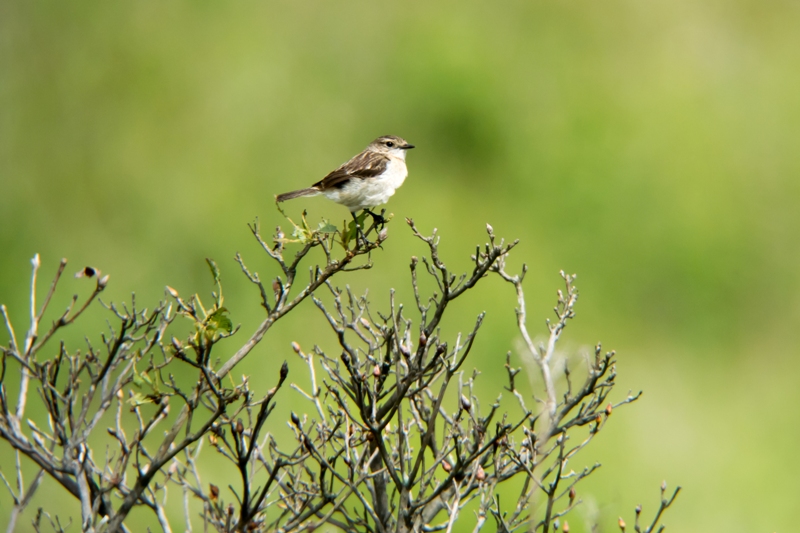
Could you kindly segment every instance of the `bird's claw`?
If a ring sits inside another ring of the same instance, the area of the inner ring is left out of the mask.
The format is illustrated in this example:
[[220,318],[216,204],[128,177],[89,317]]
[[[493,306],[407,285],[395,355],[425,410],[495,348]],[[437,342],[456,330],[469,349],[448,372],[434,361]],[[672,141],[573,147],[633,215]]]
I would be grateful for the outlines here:
[[365,212],[371,216],[375,225],[380,227],[380,229],[383,229],[387,221],[383,214],[385,213],[385,209],[382,209],[381,214],[377,214],[373,212],[368,209],[365,209]]

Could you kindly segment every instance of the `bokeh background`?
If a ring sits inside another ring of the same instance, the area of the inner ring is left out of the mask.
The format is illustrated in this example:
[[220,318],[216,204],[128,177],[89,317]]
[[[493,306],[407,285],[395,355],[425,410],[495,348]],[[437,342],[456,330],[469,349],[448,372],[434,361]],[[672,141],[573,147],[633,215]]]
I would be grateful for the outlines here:
[[[6,0],[0,7],[0,299],[24,329],[30,257],[42,253],[45,278],[65,256],[74,270],[88,263],[112,275],[106,300],[136,299],[152,307],[168,284],[187,294],[212,290],[204,257],[214,257],[222,268],[228,306],[246,336],[261,318],[257,295],[240,274],[232,256],[239,250],[257,271],[265,264],[245,225],[258,217],[266,229],[282,222],[272,203],[274,194],[309,185],[382,133],[400,134],[419,147],[409,154],[410,178],[388,206],[397,219],[389,225],[389,240],[371,272],[349,278],[355,290],[369,288],[375,305],[385,305],[390,286],[408,292],[407,257],[423,251],[400,221],[411,216],[423,230],[438,227],[449,266],[463,266],[490,221],[499,235],[522,239],[514,260],[527,262],[530,325],[543,331],[563,269],[580,274],[578,318],[565,333],[565,347],[576,353],[599,341],[619,352],[620,398],[630,389],[646,391],[642,399],[616,415],[581,460],[605,465],[581,489],[586,505],[570,521],[577,532],[586,513],[598,515],[604,531],[614,531],[619,514],[630,520],[637,502],[652,512],[662,478],[685,489],[665,519],[671,531],[792,531],[800,487],[798,389],[800,327],[800,6],[791,0],[726,0],[438,2],[75,2]],[[481,309],[489,312],[472,364],[482,369],[486,394],[496,395],[504,353],[516,345],[512,291],[497,280],[488,280],[447,327],[466,330]],[[301,373],[288,346],[295,339],[307,346],[331,341],[309,301],[245,360],[240,372],[271,378],[284,357]],[[286,204],[290,217],[307,208],[311,220],[344,220],[346,210],[317,197]],[[78,518],[78,506],[59,490],[40,491],[39,500],[57,512]],[[85,323],[81,335],[95,336],[105,327],[101,313]],[[64,292],[85,291],[79,280],[67,280]],[[284,402],[299,400],[288,388]]]

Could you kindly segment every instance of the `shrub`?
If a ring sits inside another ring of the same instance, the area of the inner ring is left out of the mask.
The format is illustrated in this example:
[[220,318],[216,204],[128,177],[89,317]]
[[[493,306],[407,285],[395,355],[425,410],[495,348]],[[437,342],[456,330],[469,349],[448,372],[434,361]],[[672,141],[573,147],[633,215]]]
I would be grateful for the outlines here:
[[[167,513],[167,493],[183,500],[183,526],[221,531],[310,531],[319,528],[371,532],[450,531],[474,511],[470,529],[480,531],[490,521],[499,532],[570,530],[565,515],[581,502],[575,487],[600,465],[572,469],[576,454],[591,443],[616,408],[639,398],[638,393],[613,401],[616,357],[597,346],[583,368],[572,369],[553,360],[558,341],[573,316],[578,295],[573,276],[562,273],[563,285],[543,342],[537,342],[528,330],[523,279],[527,268],[512,276],[506,269],[506,258],[516,243],[499,242],[487,224],[488,243],[475,249],[472,271],[457,276],[441,261],[436,230],[428,237],[407,221],[427,253],[409,264],[415,302],[410,311],[391,297],[389,309],[375,311],[367,298],[336,287],[332,281],[342,273],[371,267],[371,253],[384,244],[387,234],[373,226],[365,233],[376,241],[356,238],[354,223],[340,230],[326,223],[312,229],[304,218],[289,238],[278,228],[270,243],[263,239],[257,223],[249,228],[264,253],[277,264],[282,274],[267,284],[236,255],[244,275],[258,290],[266,318],[231,356],[216,345],[237,333],[227,313],[217,264],[208,261],[216,289],[209,304],[167,288],[166,299],[150,311],[135,303],[106,305],[115,325],[97,344],[71,353],[58,339],[64,328],[73,327],[86,309],[97,303],[110,278],[87,266],[77,275],[95,280],[94,292],[80,304],[76,300],[48,326],[43,318],[67,265],[63,259],[41,305],[37,305],[38,256],[33,259],[29,326],[24,336],[12,324],[4,305],[1,309],[10,340],[2,350],[0,436],[16,454],[15,482],[3,477],[12,497],[9,531],[46,478],[77,501],[82,531],[137,531],[128,514],[136,507],[151,513],[163,531],[171,531],[182,513]],[[521,371],[506,356],[506,398],[479,398],[473,387],[479,374],[466,364],[484,316],[479,314],[469,333],[445,339],[439,326],[444,315],[487,276],[498,276],[514,289],[517,300],[516,317],[530,371],[540,374],[543,388],[532,397],[519,391],[515,382]],[[273,326],[306,298],[314,300],[340,345],[335,354],[293,343],[294,350],[309,370],[310,390],[293,385],[307,400],[306,409],[297,408],[286,421],[270,417],[285,386],[289,366],[284,362],[266,396],[255,396],[246,377],[236,384],[229,375]],[[227,488],[200,482],[201,454],[221,454],[238,480]],[[60,519],[39,508],[33,519],[33,528],[65,529]],[[668,497],[662,485],[661,506],[646,531],[654,531],[679,489]],[[313,252],[322,252],[307,281],[297,274]],[[269,427],[288,422],[293,438],[280,440]],[[427,296],[419,286],[422,275],[432,278],[437,291]],[[33,462],[38,472],[26,484],[21,461]],[[174,337],[178,320],[189,320],[191,334]],[[39,401],[43,416],[26,415],[27,404]],[[634,530],[640,531],[638,507]]]

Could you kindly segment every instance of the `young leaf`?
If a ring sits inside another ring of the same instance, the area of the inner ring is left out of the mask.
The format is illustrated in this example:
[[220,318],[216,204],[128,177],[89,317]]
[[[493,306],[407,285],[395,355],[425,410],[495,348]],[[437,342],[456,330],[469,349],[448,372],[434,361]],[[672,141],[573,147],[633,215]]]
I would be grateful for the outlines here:
[[128,401],[135,407],[149,403],[157,403],[157,396],[151,395],[145,395],[141,393],[134,393],[132,397]]
[[227,315],[229,312],[225,307],[221,307],[213,312],[208,318],[209,330],[223,330],[231,333],[233,328],[232,326],[232,322]]
[[212,259],[208,258],[206,258],[206,260],[209,266],[211,272],[214,279],[215,283],[219,283],[220,277],[220,273],[219,269],[217,265]]
[[351,220],[348,225],[348,240],[350,240],[354,239],[357,235],[357,229],[355,220]]
[[339,229],[328,221],[324,221],[319,224],[318,232],[323,233],[336,233]]
[[303,244],[307,243],[310,238],[310,233],[303,228],[299,226],[295,226],[293,231],[292,236],[296,238],[296,242]]
[[344,221],[344,228],[341,232],[341,242],[344,249],[347,250],[349,243],[352,238],[354,234],[355,228],[354,222],[351,221],[348,226],[347,221]]

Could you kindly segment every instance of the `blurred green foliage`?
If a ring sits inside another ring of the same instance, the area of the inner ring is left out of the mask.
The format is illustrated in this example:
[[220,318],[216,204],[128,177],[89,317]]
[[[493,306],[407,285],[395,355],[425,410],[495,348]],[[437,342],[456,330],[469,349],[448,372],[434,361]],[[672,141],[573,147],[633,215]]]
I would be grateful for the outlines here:
[[[396,215],[374,269],[349,280],[381,303],[392,286],[408,297],[407,256],[423,252],[400,221],[412,216],[421,228],[439,228],[450,263],[467,265],[468,255],[490,221],[498,234],[523,240],[514,258],[528,262],[529,317],[549,315],[560,268],[579,274],[578,319],[566,334],[576,351],[601,339],[620,352],[621,385],[646,392],[642,400],[620,413],[585,458],[605,463],[581,494],[609,528],[639,502],[652,511],[662,477],[686,489],[665,522],[675,531],[790,531],[800,482],[796,409],[800,304],[800,40],[798,3],[787,0],[505,2],[347,2],[73,2],[8,0],[0,6],[0,298],[24,328],[29,259],[38,251],[52,273],[63,255],[75,270],[88,263],[112,275],[106,299],[123,300],[134,290],[141,305],[154,305],[167,283],[184,293],[211,291],[205,257],[214,257],[222,271],[231,319],[248,335],[261,316],[256,295],[231,258],[239,250],[253,268],[265,264],[245,225],[258,216],[266,229],[282,221],[272,204],[275,194],[311,184],[381,134],[400,134],[419,147],[409,155],[410,177],[387,209]],[[446,327],[466,330],[479,310],[490,312],[472,364],[484,370],[487,394],[494,397],[505,351],[514,348],[513,295],[495,279],[461,308],[461,322]],[[288,357],[297,381],[302,371],[288,348],[292,339],[307,345],[329,342],[315,309],[306,304],[244,362],[241,371],[259,377]],[[349,213],[319,197],[285,204],[290,217],[307,208],[312,224],[326,217],[339,226]],[[103,330],[100,312],[86,335]],[[61,511],[78,512],[74,502],[64,500]]]

